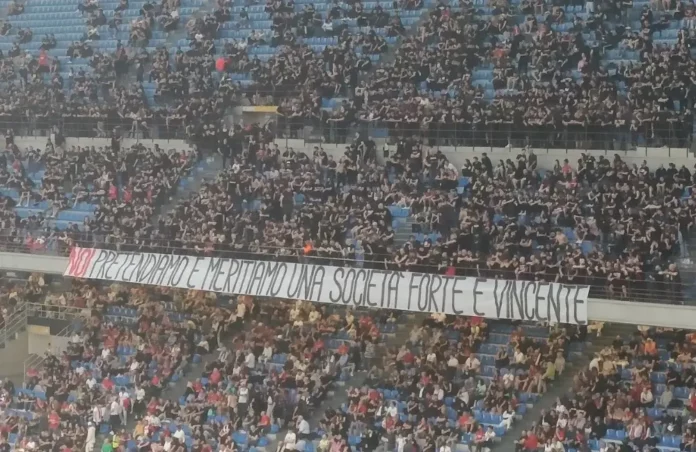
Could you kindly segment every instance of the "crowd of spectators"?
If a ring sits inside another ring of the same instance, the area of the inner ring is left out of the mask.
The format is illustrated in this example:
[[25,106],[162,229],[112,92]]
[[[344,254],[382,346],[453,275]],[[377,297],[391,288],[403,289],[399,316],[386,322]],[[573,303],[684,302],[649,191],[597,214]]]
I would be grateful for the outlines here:
[[[546,171],[538,168],[536,155],[530,150],[495,166],[485,154],[457,168],[440,152],[426,152],[418,141],[401,140],[384,167],[377,164],[374,141],[357,139],[338,160],[317,147],[312,156],[272,144],[265,130],[236,127],[209,131],[206,142],[223,154],[225,169],[151,223],[152,213],[170,197],[172,190],[200,157],[195,153],[169,153],[137,147],[123,151],[86,149],[29,151],[30,159],[47,163],[41,194],[27,188],[19,202],[21,206],[48,199],[56,212],[87,202],[99,204],[95,215],[62,231],[44,231],[43,240],[61,244],[61,250],[77,243],[131,250],[234,255],[259,259],[313,259],[336,266],[351,261],[365,267],[591,285],[597,294],[621,298],[645,298],[658,293],[663,301],[682,303],[682,279],[674,259],[683,255],[694,224],[693,175],[688,168],[629,165],[618,157],[613,160],[582,154],[574,165],[567,160]],[[14,243],[25,240],[18,225],[45,224],[33,217],[21,219],[11,212],[12,200],[7,200],[6,220]],[[404,211],[411,219],[409,240],[396,240],[398,230],[404,230]],[[22,169],[8,175],[9,187],[21,191]],[[73,183],[72,196],[66,197],[60,188],[67,178]],[[18,155],[13,164],[21,166]]]
[[557,400],[552,409],[542,412],[542,418],[520,436],[516,446],[517,451],[535,451],[542,447],[551,452],[570,450],[599,450],[603,452],[619,452],[636,450],[653,452],[665,447],[672,450],[691,451],[694,446],[694,403],[696,399],[693,378],[693,366],[694,336],[691,332],[666,328],[640,327],[632,337],[617,337],[593,357],[588,367],[574,377],[573,392]]
[[[175,193],[180,183],[200,161],[196,149],[178,151],[174,149],[165,150],[156,145],[152,148],[139,144],[121,149],[120,139],[112,139],[111,147],[75,146],[68,148],[55,145],[49,141],[43,150],[30,148],[22,151],[13,143],[9,143],[8,149],[0,160],[0,185],[7,190],[3,199],[3,239],[9,246],[24,245],[33,250],[65,250],[74,244],[74,234],[81,230],[105,238],[123,236],[132,237],[147,231],[157,208],[167,203]],[[75,213],[79,221],[70,215],[65,220],[61,213],[66,210]],[[19,216],[15,206],[27,212],[27,216]],[[65,227],[57,227],[56,220],[68,223]]]
[[[2,390],[3,426],[0,442],[22,450],[49,449],[94,450],[99,434],[113,450],[123,446],[130,450],[211,450],[217,447],[229,452],[258,445],[263,448],[282,426],[287,431],[281,443],[288,450],[305,450],[301,443],[311,442],[309,422],[313,409],[362,366],[363,349],[368,347],[367,357],[374,356],[384,326],[395,319],[394,314],[370,315],[298,301],[268,300],[258,303],[250,297],[227,298],[204,292],[121,285],[103,286],[73,279],[69,290],[50,290],[38,274],[26,286],[8,289],[10,297],[20,304],[25,301],[42,302],[50,319],[52,310],[67,307],[82,309],[82,322],[73,321],[74,329],[67,349],[60,354],[48,352],[38,368],[29,368],[23,386],[5,380]],[[189,374],[191,367],[204,359],[201,376],[189,379],[179,401],[171,400],[167,389]]]
[[[279,108],[282,123],[293,136],[303,125],[320,124],[340,129],[335,137],[345,139],[349,127],[360,124],[394,129],[398,135],[418,134],[431,144],[522,145],[623,149],[634,144],[685,147],[691,140],[693,103],[691,6],[678,1],[669,8],[657,1],[639,12],[625,2],[590,2],[585,8],[537,2],[496,2],[485,7],[466,0],[453,5],[437,1],[413,34],[401,23],[401,15],[425,7],[421,2],[397,2],[388,11],[378,4],[370,10],[361,3],[296,7],[293,2],[269,1],[264,8],[270,27],[251,31],[245,38],[219,40],[220,29],[246,30],[250,25],[250,7],[219,0],[213,12],[187,20],[188,45],[173,52],[164,46],[150,51],[140,45],[150,40],[153,28],[169,32],[180,26],[178,1],[164,0],[157,4],[147,3],[131,23],[128,42],[117,43],[115,55],[105,55],[89,43],[99,38],[98,27],[109,23],[97,1],[79,3],[88,28],[82,41],[77,41],[67,50],[70,57],[90,58],[93,71],[74,74],[66,87],[55,60],[27,55],[21,69],[7,68],[6,80],[21,80],[20,89],[6,92],[4,118],[20,117],[51,126],[60,117],[83,118],[128,128],[138,124],[138,133],[149,134],[152,123],[180,130],[220,122],[225,108],[246,100],[253,103],[270,99]],[[372,56],[386,53],[397,36],[401,40],[389,65],[374,67]],[[141,85],[149,68],[149,80],[156,83],[155,105],[148,105]],[[11,56],[22,55],[22,45],[32,39],[30,30],[21,29]],[[333,112],[322,109],[323,99],[344,99]],[[302,40],[327,37],[329,44],[316,49]],[[123,19],[117,15],[128,8],[127,2],[117,10],[109,25],[116,30]],[[234,83],[229,74],[247,74],[249,83]],[[72,132],[92,134],[96,128],[79,125]],[[136,68],[136,84],[129,88],[129,66]],[[56,45],[49,35],[42,43],[45,52]],[[24,5],[16,4],[9,12],[21,16]],[[47,84],[40,72],[53,73]]]

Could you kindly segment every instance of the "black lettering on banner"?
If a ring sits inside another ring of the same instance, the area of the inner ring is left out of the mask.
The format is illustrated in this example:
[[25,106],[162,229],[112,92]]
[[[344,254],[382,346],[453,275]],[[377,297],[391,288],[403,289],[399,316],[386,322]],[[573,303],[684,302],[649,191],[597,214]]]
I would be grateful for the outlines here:
[[[263,294],[262,289],[264,281],[264,277],[266,264],[262,261],[257,262],[254,268],[250,284],[250,288],[249,293],[255,295]],[[256,288],[253,287],[256,282]]]
[[[151,272],[150,277],[147,284],[153,284],[158,274],[165,269],[168,264],[168,255],[160,255],[157,259],[156,264],[153,271]],[[166,261],[164,260],[166,256]]]
[[336,303],[340,301],[343,290],[342,289],[341,281],[344,275],[344,268],[334,268],[333,278],[334,284],[336,288],[337,292],[334,294],[333,289],[329,291],[329,298],[332,303]]
[[148,254],[144,264],[140,270],[137,275],[137,282],[142,283],[149,280],[151,274],[156,268],[157,259],[154,255]]
[[579,297],[581,287],[576,285],[575,289],[575,293],[573,299],[574,311],[573,309],[574,315],[574,320],[576,324],[582,325],[586,323],[584,320],[579,319],[578,314],[578,310],[579,306],[584,304],[586,302]]
[[355,280],[355,292],[353,298],[353,304],[356,306],[363,306],[365,302],[365,286],[367,279],[368,275],[368,271],[363,269],[359,269],[356,273]]
[[112,251],[108,251],[106,257],[106,258],[102,264],[96,277],[99,279],[103,279],[108,280],[108,279],[105,275],[107,269],[110,265],[115,259],[116,257],[116,253]]
[[[313,273],[313,279],[314,281],[312,285],[310,297],[311,301],[316,301],[320,300],[323,292],[323,286],[325,274],[326,272],[324,266],[315,266]],[[315,296],[315,288],[318,288],[318,291]]]
[[453,280],[452,291],[451,289],[452,298],[451,302],[452,308],[452,312],[456,315],[460,315],[464,313],[464,310],[459,310],[456,305],[457,297],[458,295],[463,293],[463,290],[457,290],[457,284],[461,281],[465,281],[467,278],[455,277]]
[[299,298],[305,300],[310,299],[311,291],[313,284],[314,279],[314,275],[316,271],[316,267],[313,265],[303,265],[303,273],[304,275],[302,280],[300,289],[302,294]]
[[[493,303],[495,306],[495,316],[502,320],[502,314],[503,309],[503,299],[502,294],[498,294],[498,278],[495,278],[493,285]],[[508,317],[510,314],[510,309],[508,309]]]
[[221,259],[214,257],[210,257],[212,258],[208,258],[208,264],[205,273],[201,282],[200,287],[206,290],[210,290],[212,282],[206,286],[206,284],[208,281],[208,275],[216,275],[219,270],[222,263]]
[[170,278],[170,285],[174,287],[178,287],[182,277],[186,274],[186,271],[188,267],[189,262],[189,258],[186,256],[179,256],[181,257],[178,261],[175,269]]
[[407,310],[411,311],[412,295],[413,289],[419,289],[419,285],[415,285],[413,284],[415,276],[418,275],[415,273],[411,273],[411,276],[408,288],[409,293],[408,294],[408,303]]
[[519,315],[519,320],[526,320],[526,315],[525,308],[523,299],[519,296],[517,288],[517,280],[513,280],[509,282],[509,289],[511,300],[512,305],[517,307],[517,311]]
[[478,295],[482,295],[485,293],[478,290],[478,283],[486,283],[488,279],[480,278],[475,278],[473,290],[473,310],[476,315],[482,317],[486,316],[485,312],[479,311],[477,307]]
[[433,274],[429,289],[428,291],[429,295],[428,297],[429,301],[429,312],[444,312],[444,302],[440,307],[436,298],[436,294],[438,293],[442,286],[442,282],[443,278],[439,275]]
[[532,300],[529,294],[531,287],[532,293],[534,296],[534,307],[532,311],[532,318],[529,320],[535,319],[541,322],[540,313],[538,299],[536,296],[536,282],[527,282],[525,288],[525,304],[531,304]]
[[448,288],[449,282],[452,278],[447,277],[443,277],[444,282],[444,286],[441,292],[442,295],[441,300],[442,312],[446,312],[446,300],[448,293]]
[[[288,283],[287,298],[296,298],[296,296],[299,292],[300,283],[301,277],[302,272],[304,269],[302,265],[295,264],[293,267],[293,272]],[[292,286],[293,282],[296,282],[296,289],[293,291]],[[295,276],[299,267],[300,275]]]
[[564,284],[562,286],[566,293],[565,296],[565,319],[566,323],[570,323],[570,297],[572,289],[573,288]]
[[162,285],[164,278],[171,279],[171,272],[170,268],[173,262],[177,260],[177,256],[171,255],[167,255],[166,264],[159,273],[159,277],[155,284],[158,285]]
[[232,259],[229,266],[228,266],[225,284],[224,287],[224,292],[230,294],[234,294],[234,283],[236,283],[236,279],[234,279],[238,272],[240,268],[240,262],[236,259]]
[[394,301],[394,309],[398,309],[399,291],[400,281],[403,277],[405,280],[405,276],[399,272],[392,272],[389,278],[387,289],[387,307],[388,309],[391,305],[392,298]]
[[[132,279],[140,264],[144,259],[144,255],[138,253],[137,258],[139,259],[135,262],[136,255],[131,255],[130,263],[129,263],[124,271],[122,276],[122,280],[129,283]],[[126,274],[131,267],[134,267],[128,276]]]
[[[554,297],[553,292],[554,284],[544,283],[539,282],[539,288],[545,287],[546,291],[547,313],[550,322],[553,317],[556,322],[560,322],[560,305]],[[541,301],[545,300],[542,296]]]
[[[274,297],[278,295],[284,285],[285,277],[287,273],[287,267],[286,263],[280,263],[278,271],[274,274],[271,285],[270,295]],[[278,284],[275,283],[278,282]]]
[[[375,307],[378,306],[377,303],[373,303],[371,299],[371,289],[378,286],[372,282],[375,275],[381,275],[385,274],[380,270],[374,270],[369,272],[369,276],[366,282],[366,304],[371,307]],[[382,280],[382,294],[384,290],[384,277]]]
[[125,257],[122,261],[122,262],[115,275],[114,280],[120,281],[122,278],[124,269],[128,264],[132,260],[133,256],[132,254],[125,254],[121,256]]
[[111,258],[109,262],[105,264],[104,278],[107,280],[113,280],[113,276],[109,276],[109,273],[118,260],[119,254],[115,252],[111,252],[110,255]]
[[[219,267],[211,282],[212,289],[217,292],[222,292],[224,285],[222,282],[227,280],[226,276],[230,265],[225,265],[229,262],[229,258],[219,258],[220,262]],[[222,285],[218,285],[219,281]]]
[[418,287],[418,296],[417,303],[419,312],[428,312],[429,303],[428,292],[428,288],[430,284],[431,279],[429,274],[420,274],[421,278]]
[[[551,313],[547,299],[545,295],[547,292],[548,283],[542,282],[536,282],[536,291],[535,298],[536,296],[537,318],[544,320],[551,320]],[[541,317],[540,312],[539,304],[541,302],[542,306],[546,305],[546,318]]]
[[262,286],[265,288],[265,291],[260,294],[268,296],[273,287],[273,283],[280,267],[280,263],[276,262],[267,262],[264,270]]
[[[384,303],[387,298],[387,294],[385,292],[388,286],[388,282],[390,278],[392,273],[388,272],[385,272],[382,278],[382,286],[380,302],[380,307],[384,307]],[[387,307],[389,306],[388,299],[387,301]]]
[[[255,262],[253,261],[243,260],[242,262],[243,274],[240,280],[240,286],[239,288],[240,292],[247,295],[250,294],[249,288],[251,281],[247,282],[247,275],[253,274],[253,270]],[[245,291],[244,287],[245,282],[247,284]],[[251,269],[251,273],[249,272]]]
[[107,259],[109,254],[109,250],[100,250],[100,252],[96,259],[94,263],[93,268],[91,273],[93,273],[95,269],[99,269],[94,277],[96,279],[101,279],[99,274],[102,274],[103,270],[103,264]]
[[196,259],[190,272],[187,279],[187,287],[190,289],[198,288],[197,284],[192,284],[192,278],[195,274],[199,272],[198,267],[199,263],[205,259],[204,257],[196,257]]
[[343,283],[343,291],[341,297],[341,302],[346,305],[351,303],[354,295],[355,289],[355,281],[356,273],[354,268],[350,268],[346,273]]

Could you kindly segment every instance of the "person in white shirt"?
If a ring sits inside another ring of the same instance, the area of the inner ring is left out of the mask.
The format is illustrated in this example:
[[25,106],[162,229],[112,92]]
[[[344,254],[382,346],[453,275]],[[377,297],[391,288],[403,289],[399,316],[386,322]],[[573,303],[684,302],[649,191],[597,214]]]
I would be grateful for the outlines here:
[[250,350],[245,357],[245,364],[248,369],[252,370],[255,368],[256,364],[256,358],[252,351]]
[[85,452],[92,452],[96,443],[96,428],[94,422],[89,422],[88,425],[87,434],[85,442]]
[[113,397],[109,407],[110,421],[111,429],[116,431],[120,425],[121,420],[120,416],[121,410],[121,406],[117,399],[118,398]]
[[249,390],[246,383],[243,383],[240,387],[238,393],[238,410],[241,416],[246,415],[247,407],[249,399]]
[[297,420],[297,437],[300,439],[308,439],[310,435],[310,426],[308,422],[302,417],[304,416],[299,416]]
[[452,449],[449,443],[450,442],[448,442],[443,444],[438,448],[438,452],[452,452]]
[[128,412],[129,408],[132,408],[130,399],[130,395],[127,390],[123,389],[119,392],[119,403],[121,408],[120,411],[120,418],[121,424],[125,426],[127,423]]
[[180,443],[184,443],[185,441],[186,436],[181,425],[177,425],[177,429],[173,435],[172,436],[177,439]]
[[278,444],[277,452],[292,451],[296,450],[297,437],[294,431],[291,428],[287,433],[282,443]]
[[476,374],[479,372],[481,363],[479,359],[475,355],[471,354],[467,359],[464,364],[464,369],[471,377],[471,374]]
[[448,359],[447,363],[448,367],[452,368],[456,368],[459,366],[459,362],[456,356],[454,355],[453,355]]
[[99,406],[95,405],[92,409],[92,418],[93,422],[97,425],[101,424],[101,423],[103,419],[101,410]]

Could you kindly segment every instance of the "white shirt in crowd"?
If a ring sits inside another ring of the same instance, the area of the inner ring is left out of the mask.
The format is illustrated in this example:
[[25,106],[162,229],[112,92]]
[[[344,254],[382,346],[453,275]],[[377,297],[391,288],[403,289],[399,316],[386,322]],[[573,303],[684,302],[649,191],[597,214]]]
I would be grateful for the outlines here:
[[111,402],[110,409],[110,415],[113,416],[117,416],[119,415],[121,411],[121,407],[118,401],[114,400]]
[[245,361],[246,367],[250,369],[254,369],[256,365],[256,358],[253,352],[249,351],[245,357]]
[[296,434],[292,431],[288,431],[284,439],[285,449],[288,450],[295,450],[295,447],[297,439]]
[[470,370],[479,370],[480,366],[480,360],[474,355],[470,355],[465,362],[464,366],[465,370],[469,371]]
[[186,437],[185,433],[181,427],[178,427],[178,428],[174,434],[173,433],[173,437],[183,443],[185,441],[185,437]]
[[309,423],[303,418],[301,416],[297,426],[298,432],[299,434],[308,435],[310,432],[310,428]]
[[249,391],[247,387],[243,386],[239,389],[238,398],[238,402],[241,403],[247,403],[248,401],[248,397]]

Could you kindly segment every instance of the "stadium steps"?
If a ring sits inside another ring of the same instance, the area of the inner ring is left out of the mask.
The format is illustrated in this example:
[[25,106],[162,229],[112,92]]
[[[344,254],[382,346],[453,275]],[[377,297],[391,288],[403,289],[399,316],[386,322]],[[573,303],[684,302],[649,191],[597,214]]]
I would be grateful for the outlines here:
[[[343,387],[337,386],[333,392],[328,391],[326,401],[315,409],[311,418],[307,419],[313,432],[315,431],[326,410],[330,409],[339,410],[344,403],[348,403],[347,392],[347,388],[352,387],[361,388],[364,384],[368,372],[360,372],[356,371],[354,377],[349,380]],[[375,358],[373,362],[374,365],[380,366],[388,348],[398,348],[406,343],[409,337],[409,333],[413,325],[421,323],[426,316],[422,314],[416,314],[404,313],[403,316],[408,319],[408,322],[401,322],[397,323],[398,327],[395,334],[389,335],[387,340],[377,345]],[[270,443],[266,448],[266,452],[271,452],[276,450],[279,443],[284,439],[287,429],[283,428],[278,433],[275,440]],[[313,441],[316,446],[320,437]],[[314,450],[318,450],[315,446]]]
[[159,208],[157,214],[152,217],[152,225],[157,225],[159,220],[164,218],[169,212],[173,210],[183,201],[189,198],[191,194],[199,192],[204,181],[214,180],[218,174],[223,169],[221,156],[217,154],[213,154],[209,156],[204,156],[202,161],[196,166],[188,177],[185,186],[180,185],[177,190],[176,194],[169,199],[169,202]]
[[522,420],[515,422],[503,437],[501,442],[495,444],[492,450],[504,452],[515,450],[515,442],[520,438],[522,431],[526,431],[539,422],[542,410],[547,412],[552,409],[555,404],[556,399],[573,392],[573,377],[581,370],[587,368],[594,355],[611,342],[618,335],[630,334],[636,330],[635,326],[620,324],[606,324],[601,336],[597,337],[592,332],[588,337],[588,342],[583,354],[578,358],[572,361],[568,360],[562,376],[557,376],[556,380],[548,386],[547,392],[541,396],[533,406],[527,410]]
[[412,229],[412,225],[416,223],[412,216],[408,216],[405,220],[405,222],[399,224],[397,228],[394,229],[394,246],[399,248],[403,246],[410,238],[413,234]]

